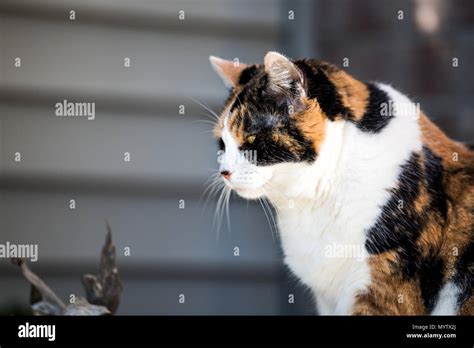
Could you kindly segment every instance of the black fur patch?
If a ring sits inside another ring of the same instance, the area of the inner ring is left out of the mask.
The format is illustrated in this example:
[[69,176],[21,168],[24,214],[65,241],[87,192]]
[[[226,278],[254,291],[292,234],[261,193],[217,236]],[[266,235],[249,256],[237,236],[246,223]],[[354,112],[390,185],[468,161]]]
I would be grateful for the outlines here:
[[381,131],[390,121],[394,117],[390,113],[387,115],[383,115],[383,108],[387,108],[387,112],[390,104],[390,99],[385,91],[382,90],[372,83],[368,83],[367,85],[369,92],[369,98],[367,108],[361,120],[360,120],[355,123],[358,128],[363,131],[372,133],[376,133]]
[[[305,138],[293,123],[288,114],[288,109],[286,105],[276,105],[274,101],[273,104],[265,102],[266,108],[256,107],[255,112],[251,112],[252,116],[243,118],[244,125],[244,129],[247,134],[256,134],[256,138],[252,144],[244,143],[239,149],[243,151],[257,151],[257,165],[270,165],[285,162],[300,162],[304,161],[311,162],[316,159],[316,154],[313,148],[311,141]],[[283,144],[276,142],[272,137],[276,133],[282,136],[287,136],[297,142],[300,146],[298,151],[291,151]],[[250,102],[247,106],[252,110],[252,105]]]
[[219,137],[217,140],[217,142],[219,150],[224,151],[225,151],[225,144],[223,140],[221,140],[223,139]]
[[[447,213],[448,196],[445,191],[443,181],[444,170],[442,164],[442,159],[433,153],[429,147],[423,146],[423,157],[425,184],[430,199],[428,210],[434,212],[438,212],[437,216],[430,215],[432,219],[437,219],[437,223],[443,225],[446,223]],[[444,261],[435,250],[430,252],[429,256],[421,259],[419,273],[421,293],[428,313],[432,311],[437,300],[443,283]]]
[[424,169],[420,164],[420,155],[414,153],[403,167],[398,180],[398,187],[392,191],[392,196],[383,208],[380,216],[375,224],[368,232],[366,247],[370,254],[377,254],[392,249],[399,248],[405,251],[414,250],[414,245],[423,227],[426,217],[417,213],[414,207],[414,203],[418,196],[420,189],[420,185],[425,185],[430,198],[429,210],[438,210],[444,221],[437,221],[443,224],[447,214],[447,197],[443,184],[443,170],[441,159],[437,156],[427,147],[423,147]]
[[[266,75],[259,78],[247,82],[247,84],[237,95],[233,104],[230,109],[230,113],[232,113],[236,110],[240,108],[241,105],[249,106],[246,104],[250,101],[263,100],[267,103],[275,104],[275,101],[268,98],[263,99],[268,88],[268,79]],[[262,109],[265,109],[266,105],[262,105]]]
[[[392,196],[382,209],[381,214],[374,225],[369,229],[365,246],[370,254],[379,254],[386,251],[395,250],[398,254],[398,261],[392,264],[393,269],[401,276],[408,279],[418,278],[422,297],[428,313],[433,309],[443,283],[444,262],[439,254],[439,250],[430,250],[429,256],[423,256],[417,244],[418,239],[428,219],[435,219],[435,223],[442,225],[446,223],[447,209],[447,195],[444,190],[443,179],[443,169],[441,159],[437,156],[427,147],[423,147],[422,156],[417,153],[413,153],[410,158],[402,167],[402,171],[399,177],[397,188],[392,190]],[[417,212],[415,208],[415,202],[420,192],[421,184],[425,187],[429,196],[429,202],[425,211]],[[421,166],[420,160],[424,160]]]
[[444,171],[441,158],[433,153],[430,148],[424,146],[423,148],[425,172],[427,188],[430,198],[430,208],[437,210],[440,214],[444,222],[447,219],[448,207],[447,208],[448,197],[445,191],[443,183],[443,175]]
[[[316,99],[322,110],[329,119],[333,121],[338,116],[345,118],[350,117],[350,111],[344,107],[339,94],[333,83],[331,82],[322,68],[314,68],[305,61],[296,61],[295,64],[301,71],[305,77],[306,85],[306,92],[309,99]],[[314,65],[318,65],[317,61]]]
[[239,79],[238,84],[243,85],[244,85],[250,81],[259,71],[260,70],[256,65],[252,65],[243,70],[240,75]]
[[240,105],[245,99],[245,89],[241,91],[239,91],[241,92],[237,95],[235,100],[233,104],[230,109],[230,113],[232,114]]
[[439,292],[443,284],[443,276],[444,262],[440,256],[435,252],[434,252],[420,262],[420,267],[418,271],[420,282],[421,296],[422,294],[423,301],[428,313],[430,313],[434,307],[437,301],[439,294]]
[[[398,187],[392,190],[392,196],[382,209],[382,211],[374,226],[369,229],[365,246],[367,250],[370,254],[379,254],[386,251],[394,249],[398,249],[401,255],[405,255],[410,258],[417,251],[414,243],[422,231],[422,217],[414,210],[414,203],[418,196],[422,179],[422,173],[420,163],[420,155],[414,152],[409,159],[402,167],[402,171],[398,180]],[[411,267],[408,267],[408,272],[411,273]]]
[[454,283],[459,287],[460,291],[457,301],[458,305],[462,305],[466,301],[473,295],[474,283],[474,242],[472,239],[469,244],[459,257],[455,267],[456,273],[454,279]]

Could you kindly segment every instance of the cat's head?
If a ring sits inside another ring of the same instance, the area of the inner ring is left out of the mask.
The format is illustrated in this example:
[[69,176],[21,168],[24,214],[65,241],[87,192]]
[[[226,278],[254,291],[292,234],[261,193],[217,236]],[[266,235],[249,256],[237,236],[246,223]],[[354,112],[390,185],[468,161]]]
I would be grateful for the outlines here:
[[309,96],[319,86],[313,86],[305,76],[310,68],[304,61],[293,61],[276,52],[268,52],[265,57],[263,65],[248,65],[214,57],[210,58],[213,67],[231,90],[229,97],[218,121],[215,132],[221,150],[219,156],[220,172],[225,183],[244,198],[253,199],[266,195],[266,191],[276,184],[277,177],[302,166],[309,165],[317,161],[319,151],[325,135],[325,127],[328,118],[317,99]]

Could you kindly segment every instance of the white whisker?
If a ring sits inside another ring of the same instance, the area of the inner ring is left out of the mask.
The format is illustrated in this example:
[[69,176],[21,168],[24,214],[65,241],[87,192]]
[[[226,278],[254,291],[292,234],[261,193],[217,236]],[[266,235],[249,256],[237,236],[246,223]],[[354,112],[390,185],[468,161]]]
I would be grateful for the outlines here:
[[263,202],[261,198],[258,198],[258,200],[266,217],[267,221],[269,225],[272,236],[273,241],[275,241],[275,238],[273,228],[266,210],[266,207]]
[[201,102],[194,98],[191,97],[189,98],[198,104],[206,110],[210,112],[212,115],[217,120],[219,119],[219,115],[215,112],[207,105],[205,103]]

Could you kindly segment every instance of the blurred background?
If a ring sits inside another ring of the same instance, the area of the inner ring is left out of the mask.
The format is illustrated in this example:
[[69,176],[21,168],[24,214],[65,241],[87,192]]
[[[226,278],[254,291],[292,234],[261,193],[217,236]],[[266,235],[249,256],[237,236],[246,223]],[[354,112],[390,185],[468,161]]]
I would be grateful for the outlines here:
[[[250,63],[261,62],[267,50],[277,50],[293,58],[313,57],[334,62],[360,79],[388,82],[410,96],[448,135],[467,142],[473,139],[474,3],[468,0],[427,0],[405,1],[349,0],[188,0],[150,1],[94,0],[1,0],[0,13],[0,242],[39,244],[39,261],[30,265],[65,301],[71,293],[83,295],[79,277],[84,273],[97,271],[107,220],[112,228],[124,290],[118,314],[281,314],[316,314],[311,296],[283,266],[279,241],[272,238],[271,228],[260,205],[233,198],[230,205],[230,231],[224,222],[219,234],[212,225],[216,199],[212,197],[206,208],[201,198],[207,178],[217,169],[215,143],[204,110],[196,100],[219,112],[227,94],[221,82],[208,64],[209,54]],[[7,260],[0,260],[0,314],[28,312],[29,284]],[[55,105],[64,100],[96,103],[96,119],[55,117]],[[13,161],[16,152],[21,153],[21,162]],[[124,152],[130,152],[130,162],[124,161]],[[185,294],[185,304],[179,303],[179,294]],[[71,198],[77,203],[75,209],[70,209]],[[21,58],[21,67],[15,67],[16,58]],[[130,248],[130,256],[123,255],[125,248]],[[69,18],[74,10],[75,20]]]

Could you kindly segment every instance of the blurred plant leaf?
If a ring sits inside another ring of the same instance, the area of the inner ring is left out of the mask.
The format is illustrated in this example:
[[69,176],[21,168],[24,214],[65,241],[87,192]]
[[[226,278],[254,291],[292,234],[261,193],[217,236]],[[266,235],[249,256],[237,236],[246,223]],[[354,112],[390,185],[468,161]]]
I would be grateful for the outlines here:
[[105,306],[109,309],[111,313],[115,313],[119,305],[121,295],[123,288],[116,263],[116,249],[112,242],[111,228],[107,222],[107,232],[105,244],[102,249],[100,262],[99,273],[97,276],[89,274],[83,275],[82,282],[85,289],[88,302],[92,304]]
[[82,280],[86,293],[87,299],[77,296],[75,302],[66,305],[42,279],[33,272],[31,270],[24,259],[16,258],[11,259],[12,263],[18,266],[31,285],[30,296],[30,304],[34,315],[82,315],[87,316],[110,315],[116,312],[120,302],[120,298],[123,288],[116,264],[116,256],[115,247],[112,243],[111,229],[107,222],[107,229],[106,240],[101,253],[101,258],[99,272],[98,276],[87,274],[83,276]]

